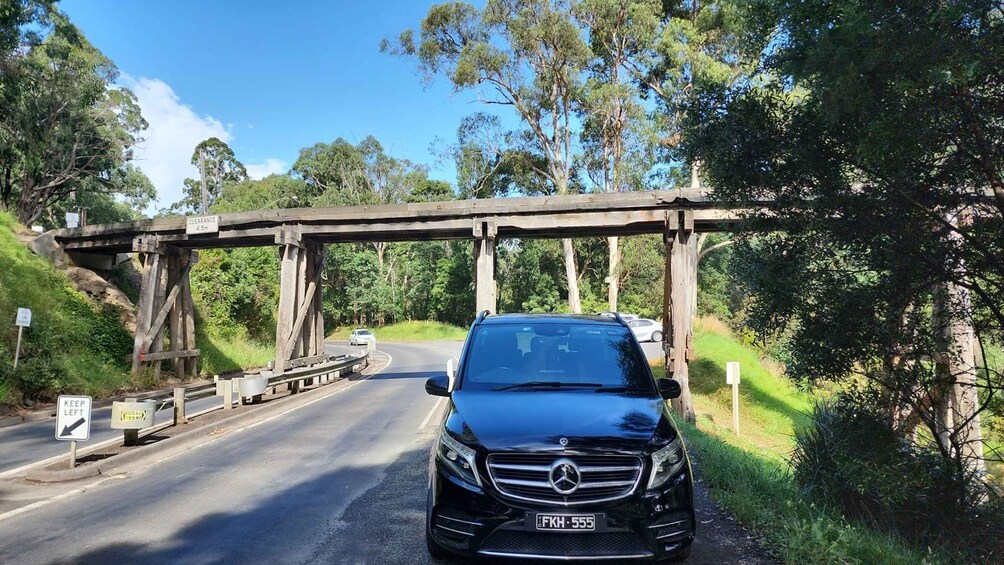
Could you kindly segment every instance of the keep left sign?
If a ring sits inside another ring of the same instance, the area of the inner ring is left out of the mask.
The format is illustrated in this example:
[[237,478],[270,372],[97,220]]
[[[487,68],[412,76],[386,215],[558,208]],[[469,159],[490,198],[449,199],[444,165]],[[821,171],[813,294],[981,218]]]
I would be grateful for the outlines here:
[[91,412],[92,398],[88,396],[62,395],[58,397],[55,436],[56,440],[69,441],[85,441],[89,439],[89,432],[91,421]]

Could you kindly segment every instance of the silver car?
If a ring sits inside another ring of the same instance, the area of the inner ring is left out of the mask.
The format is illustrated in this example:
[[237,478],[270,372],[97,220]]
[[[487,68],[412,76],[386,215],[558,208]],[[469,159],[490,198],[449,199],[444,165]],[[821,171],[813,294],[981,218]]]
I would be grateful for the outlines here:
[[350,345],[367,345],[371,342],[376,343],[376,337],[369,329],[361,328],[351,332],[349,341]]
[[634,335],[639,342],[649,341],[656,342],[660,342],[663,338],[662,327],[661,323],[651,319],[638,318],[626,322]]

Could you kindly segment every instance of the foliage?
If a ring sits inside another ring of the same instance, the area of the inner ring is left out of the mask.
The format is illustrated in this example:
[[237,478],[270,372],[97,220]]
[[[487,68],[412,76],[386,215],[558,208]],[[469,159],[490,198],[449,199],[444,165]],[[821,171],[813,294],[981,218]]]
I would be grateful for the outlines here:
[[274,250],[266,248],[246,248],[233,250],[209,249],[200,252],[200,261],[193,267],[190,275],[193,295],[203,324],[208,325],[207,332],[225,336],[245,328],[253,339],[265,342],[274,341],[276,305],[278,301],[279,261]]
[[[691,362],[691,382],[698,419],[696,427],[685,422],[680,423],[696,468],[715,499],[728,509],[786,563],[871,563],[910,564],[943,562],[942,555],[904,544],[894,536],[872,528],[861,522],[844,518],[836,509],[803,494],[793,480],[788,461],[795,433],[810,426],[811,396],[794,388],[783,375],[775,373],[759,354],[734,339],[722,323],[704,317],[696,326],[695,341],[696,359]],[[740,361],[742,370],[740,403],[741,427],[740,438],[731,432],[731,391],[725,384],[725,365],[727,361]],[[652,369],[658,376],[664,373],[663,367],[657,366]]]
[[196,325],[196,340],[200,349],[199,366],[200,373],[204,375],[210,375],[246,369],[266,366],[268,362],[275,360],[275,352],[274,345],[264,345],[257,339],[250,337],[242,327],[225,332],[214,331],[202,325]]
[[[401,33],[395,42],[384,41],[380,49],[414,58],[428,81],[439,75],[446,77],[457,91],[476,88],[481,96],[488,89],[486,103],[511,108],[526,128],[507,135],[510,147],[504,154],[506,159],[523,156],[524,165],[543,181],[554,194],[568,194],[572,188],[574,147],[572,118],[580,101],[581,76],[591,54],[580,30],[570,16],[570,3],[565,0],[534,0],[526,3],[509,0],[490,0],[481,10],[463,1],[433,5],[422,22],[417,44],[412,29]],[[575,312],[581,311],[576,264],[571,239],[562,241],[569,309]],[[500,156],[481,154],[480,158],[492,160]]]
[[[773,201],[770,213],[754,213],[743,225],[735,252],[738,281],[750,299],[746,322],[763,338],[784,333],[788,337],[789,373],[804,382],[842,381],[863,376],[886,390],[874,399],[901,433],[909,436],[921,422],[946,457],[977,458],[970,445],[979,445],[977,420],[968,417],[995,406],[1004,381],[1000,371],[986,370],[973,383],[969,341],[960,328],[972,325],[979,340],[1000,342],[1004,333],[1004,260],[1004,160],[1004,78],[999,65],[1004,44],[1004,23],[998,2],[933,3],[918,1],[774,1],[757,2],[748,14],[750,49],[763,54],[761,73],[742,82],[707,81],[696,90],[687,109],[685,159],[701,161],[720,201],[756,209],[763,200]],[[951,389],[961,389],[965,407],[957,423],[945,415]]]
[[[131,384],[124,359],[132,351],[132,337],[121,327],[118,311],[110,306],[100,307],[75,290],[68,279],[44,260],[33,255],[17,239],[14,231],[20,229],[11,215],[0,212],[0,319],[6,322],[0,330],[0,389],[3,393],[0,403],[18,403],[24,400],[48,400],[63,392],[101,395],[110,393]],[[13,370],[12,364],[18,331],[11,323],[19,307],[31,308],[33,314],[32,325],[24,330],[20,361],[17,370]]]
[[48,1],[17,0],[5,6],[0,21],[4,26],[0,48],[0,150],[0,208],[15,211],[20,223],[31,225],[54,205],[80,193],[119,194],[134,197],[145,187],[129,179],[138,173],[124,169],[132,154],[132,148],[147,125],[131,91],[115,86],[118,72],[113,62],[92,46],[78,29]]
[[169,206],[168,213],[185,214],[204,213],[218,201],[228,184],[246,182],[248,178],[246,169],[242,163],[236,159],[232,149],[224,142],[214,136],[197,144],[191,158],[191,164],[199,168],[204,178],[206,190],[206,200],[203,204],[202,185],[203,179],[184,179],[183,199]]
[[[792,460],[795,480],[808,498],[825,501],[840,509],[846,515],[902,536],[916,545],[949,549],[967,562],[999,562],[1004,556],[1004,527],[999,519],[1004,509],[1004,499],[997,492],[985,488],[976,476],[952,464],[930,447],[925,448],[903,440],[884,414],[866,407],[876,404],[853,396],[864,394],[861,390],[842,393],[834,402],[819,403],[814,412],[812,426],[798,434],[796,447]],[[973,491],[982,492],[980,497],[971,497]]]

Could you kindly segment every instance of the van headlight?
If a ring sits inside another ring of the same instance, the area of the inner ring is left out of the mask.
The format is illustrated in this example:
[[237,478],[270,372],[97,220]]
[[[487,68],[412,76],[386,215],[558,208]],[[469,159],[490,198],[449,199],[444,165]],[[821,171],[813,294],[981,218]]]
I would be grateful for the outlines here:
[[455,476],[472,485],[480,486],[481,482],[475,466],[475,450],[454,439],[444,427],[439,437],[437,457]]
[[683,445],[681,436],[678,434],[674,440],[664,447],[651,454],[652,462],[652,469],[649,486],[650,490],[661,486],[681,469],[685,462]]

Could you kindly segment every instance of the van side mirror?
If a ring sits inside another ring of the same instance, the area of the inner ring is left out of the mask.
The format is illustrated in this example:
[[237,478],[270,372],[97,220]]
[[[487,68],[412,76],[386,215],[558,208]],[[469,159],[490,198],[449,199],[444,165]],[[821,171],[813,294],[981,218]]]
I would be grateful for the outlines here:
[[433,396],[438,396],[449,397],[450,393],[448,388],[449,384],[449,378],[445,373],[428,378],[425,385],[426,393]]
[[682,390],[679,382],[674,379],[668,378],[658,379],[658,387],[660,395],[665,399],[675,399],[681,396]]

